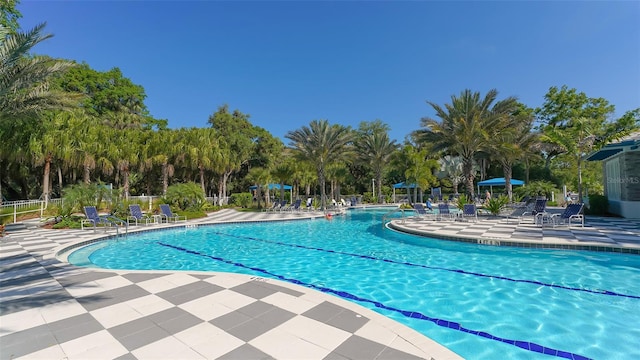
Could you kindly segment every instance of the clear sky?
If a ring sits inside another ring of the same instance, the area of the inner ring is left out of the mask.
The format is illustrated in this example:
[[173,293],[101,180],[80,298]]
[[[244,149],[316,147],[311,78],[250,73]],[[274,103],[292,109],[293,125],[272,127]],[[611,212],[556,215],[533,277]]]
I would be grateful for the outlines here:
[[381,120],[392,127],[391,136],[401,142],[410,132],[420,128],[420,118],[435,115],[426,100],[443,105],[466,88],[486,94],[489,89],[496,88],[500,98],[516,96],[529,107],[541,106],[549,87],[567,85],[592,97],[603,97],[615,106],[617,116],[640,106],[640,1],[590,1],[476,1],[472,2],[398,1],[22,1],[18,8],[23,14],[20,24],[25,30],[40,22],[47,22],[46,32],[56,35],[35,48],[36,53],[88,63],[93,69],[105,71],[118,66],[134,83],[144,86],[147,96],[146,103],[153,117],[168,120],[170,127],[205,127],[209,116],[222,104],[251,115],[250,120],[278,137],[318,119],[355,127],[362,121]]

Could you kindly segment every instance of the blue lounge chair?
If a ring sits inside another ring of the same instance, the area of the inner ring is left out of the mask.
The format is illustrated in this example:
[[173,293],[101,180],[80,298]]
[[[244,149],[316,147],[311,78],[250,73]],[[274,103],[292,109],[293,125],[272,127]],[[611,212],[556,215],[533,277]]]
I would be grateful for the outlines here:
[[581,227],[584,227],[584,215],[582,214],[584,206],[581,202],[580,204],[568,204],[563,213],[559,214],[552,214],[549,218],[553,225],[553,227],[566,224],[570,227],[573,221],[578,221],[581,225]]
[[140,207],[140,205],[136,204],[133,204],[129,205],[130,216],[127,217],[127,221],[130,225],[133,221],[137,227],[139,221],[141,224],[143,221],[145,225],[149,225],[149,223],[153,223],[155,222],[153,218],[148,216],[144,215]]
[[95,232],[98,225],[104,225],[105,229],[112,226],[123,226],[127,227],[127,223],[115,217],[111,216],[104,216],[99,215],[96,206],[85,206],[84,210],[86,218],[81,221],[81,229],[83,230],[86,224],[92,224]]
[[187,220],[186,216],[182,216],[177,214],[174,214],[171,210],[169,205],[167,204],[161,204],[160,207],[162,216],[167,219],[167,222],[172,221],[176,222],[179,221],[185,221]]
[[290,206],[285,210],[290,211],[299,211],[300,209],[301,201],[302,201],[301,199],[297,199],[292,206]]
[[469,219],[473,219],[474,222],[478,220],[477,215],[477,209],[475,204],[464,204],[463,206],[462,219],[461,217],[462,220]]
[[288,200],[283,200],[279,203],[281,204],[275,209],[278,211],[283,211],[287,209],[287,206]]
[[520,217],[520,223],[525,217],[529,216],[532,216],[533,220],[534,223],[538,223],[539,219],[540,221],[545,212],[547,199],[537,199],[535,202],[533,209],[529,211],[529,210],[525,211]]
[[414,217],[417,219],[425,218],[429,216],[430,214],[427,210],[423,204],[419,203],[414,203],[413,206],[415,213]]
[[451,213],[448,204],[444,203],[446,204],[440,203],[442,204],[438,204],[438,211],[437,220],[441,220],[445,217],[446,217],[451,220],[453,219],[453,213]]

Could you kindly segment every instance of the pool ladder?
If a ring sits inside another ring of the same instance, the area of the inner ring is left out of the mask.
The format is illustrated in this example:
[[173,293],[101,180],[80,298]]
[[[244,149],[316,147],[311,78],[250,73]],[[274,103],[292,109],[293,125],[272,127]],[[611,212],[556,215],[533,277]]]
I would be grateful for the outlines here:
[[395,209],[384,214],[382,220],[382,226],[384,227],[386,222],[389,218],[389,217],[397,212],[401,212],[402,216],[402,222],[403,224],[405,220],[405,216],[404,214],[405,210],[399,207]]

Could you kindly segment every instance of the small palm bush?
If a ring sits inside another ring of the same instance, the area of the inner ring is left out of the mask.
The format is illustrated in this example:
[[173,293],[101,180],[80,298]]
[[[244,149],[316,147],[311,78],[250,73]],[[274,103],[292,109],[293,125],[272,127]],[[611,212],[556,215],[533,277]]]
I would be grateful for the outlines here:
[[230,199],[230,203],[241,207],[242,208],[248,208],[252,205],[253,198],[252,194],[247,192],[248,193],[236,193],[231,195]]
[[471,204],[472,202],[468,199],[466,195],[462,194],[457,198],[457,199],[455,203],[457,208],[459,209],[463,209],[465,204]]
[[499,215],[506,205],[508,204],[509,200],[507,196],[502,195],[502,196],[497,197],[493,197],[489,200],[485,206],[485,210],[486,208],[491,214],[495,216]]

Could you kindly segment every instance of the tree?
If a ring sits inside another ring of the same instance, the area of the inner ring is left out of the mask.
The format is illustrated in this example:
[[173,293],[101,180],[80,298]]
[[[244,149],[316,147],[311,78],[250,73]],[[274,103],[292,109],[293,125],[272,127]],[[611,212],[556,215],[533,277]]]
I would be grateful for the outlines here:
[[254,153],[257,135],[257,129],[250,123],[249,119],[250,115],[241,113],[239,110],[234,110],[233,113],[229,112],[228,104],[219,107],[217,111],[209,117],[209,122],[219,135],[220,157],[220,166],[218,167],[219,179],[219,204],[222,205],[222,202],[227,193],[227,183],[231,175],[241,169],[242,165],[248,163]]
[[17,5],[19,4],[19,0],[3,0],[0,4],[0,26],[8,29],[10,34],[16,34],[19,28],[18,19],[22,17],[22,15],[18,9],[17,11]]
[[509,97],[503,100],[496,101],[498,90],[492,89],[482,99],[479,92],[473,92],[464,89],[459,96],[452,96],[450,104],[445,104],[444,108],[432,102],[427,102],[435,111],[439,120],[427,117],[421,120],[421,125],[425,128],[412,133],[418,144],[429,144],[434,151],[443,151],[452,155],[458,155],[462,158],[466,189],[469,194],[473,197],[475,193],[474,188],[474,181],[473,164],[474,158],[478,152],[486,148],[491,141],[489,130],[496,126],[503,115],[511,113],[518,101],[513,97]]
[[[266,188],[266,194],[265,196],[268,200],[269,194],[268,189],[269,189],[268,185],[271,180],[271,173],[267,169],[259,167],[254,167],[249,170],[247,175],[247,179],[253,183],[256,187],[256,196],[258,209],[261,209],[262,188]],[[265,199],[265,203],[267,202]]]
[[51,34],[41,34],[46,24],[41,24],[26,32],[17,32],[11,35],[8,28],[0,25],[0,122],[23,115],[38,113],[44,110],[55,108],[65,104],[65,97],[58,92],[49,90],[49,83],[54,76],[62,73],[73,65],[69,62],[57,60],[46,57],[28,56],[30,50],[39,43],[52,37]]
[[492,129],[491,137],[492,141],[489,144],[488,150],[493,159],[499,161],[503,169],[508,200],[513,201],[513,191],[511,182],[513,171],[513,166],[518,160],[523,158],[538,139],[537,133],[532,132],[534,118],[531,109],[527,109],[524,105],[520,104],[516,110],[509,114],[504,114],[498,125]]
[[458,156],[454,156],[447,155],[437,160],[440,164],[440,169],[439,178],[446,178],[451,181],[454,194],[458,195],[458,185],[464,181],[463,170],[463,166],[462,159]]
[[313,120],[308,127],[304,126],[300,129],[288,132],[285,137],[292,141],[291,146],[300,158],[308,161],[313,164],[316,170],[320,187],[321,195],[321,208],[326,210],[326,178],[325,174],[326,168],[329,164],[335,161],[344,161],[349,152],[348,146],[350,143],[350,129],[341,125],[330,125],[327,120]]
[[403,151],[406,152],[409,162],[409,166],[407,167],[405,172],[406,182],[410,184],[412,183],[417,185],[417,186],[414,192],[414,203],[417,202],[417,189],[419,188],[423,190],[429,189],[431,186],[437,180],[434,174],[440,167],[440,165],[436,160],[428,159],[428,153],[427,149],[423,149],[419,150],[412,146],[409,145],[404,147]]
[[553,146],[555,156],[563,154],[576,158],[578,191],[579,198],[582,199],[583,192],[582,185],[582,158],[590,152],[598,149],[610,142],[627,135],[639,127],[640,108],[628,112],[617,120],[610,120],[615,108],[602,98],[590,98],[586,94],[575,89],[569,89],[566,85],[559,88],[553,86],[545,96],[545,101],[542,106],[535,111],[542,124],[542,141]]
[[388,164],[391,154],[399,148],[394,140],[390,140],[388,135],[389,127],[378,120],[376,122],[370,123],[362,122],[358,131],[358,137],[355,143],[355,147],[360,159],[370,166],[375,180],[378,185],[377,190],[377,194],[373,194],[375,203],[381,197],[382,191],[382,179],[383,173]]

